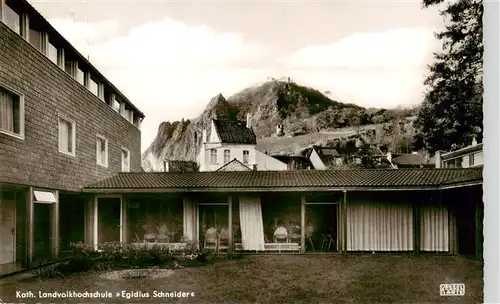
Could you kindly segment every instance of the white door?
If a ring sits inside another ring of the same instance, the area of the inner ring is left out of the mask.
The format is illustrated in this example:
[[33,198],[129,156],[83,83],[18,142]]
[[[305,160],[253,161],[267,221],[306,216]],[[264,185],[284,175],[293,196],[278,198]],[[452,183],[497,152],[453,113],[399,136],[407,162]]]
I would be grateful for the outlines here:
[[2,200],[0,203],[0,265],[3,264],[11,263],[15,261],[14,252],[15,254],[15,201],[7,200]]

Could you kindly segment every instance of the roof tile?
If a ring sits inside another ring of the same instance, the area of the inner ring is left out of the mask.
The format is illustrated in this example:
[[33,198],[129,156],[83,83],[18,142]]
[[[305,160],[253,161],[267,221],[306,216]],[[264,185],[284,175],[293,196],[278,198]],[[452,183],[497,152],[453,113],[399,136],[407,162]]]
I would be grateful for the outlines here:
[[355,188],[374,187],[394,188],[403,187],[436,187],[451,183],[482,179],[482,168],[450,169],[419,169],[362,169],[340,170],[308,170],[286,171],[226,171],[204,172],[185,172],[181,173],[167,172],[121,173],[87,186],[86,189],[196,189],[221,188],[225,189],[258,188],[331,187],[351,187]]
[[219,120],[214,120],[215,127],[222,143],[245,144],[249,144],[256,145],[256,136],[251,129],[246,127],[246,123],[241,121]]

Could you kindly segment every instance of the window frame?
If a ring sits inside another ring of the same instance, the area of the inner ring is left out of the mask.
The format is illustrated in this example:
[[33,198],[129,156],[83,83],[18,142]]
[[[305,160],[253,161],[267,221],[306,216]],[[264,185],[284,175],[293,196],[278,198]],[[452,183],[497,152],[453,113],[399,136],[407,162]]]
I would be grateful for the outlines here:
[[210,165],[217,165],[217,149],[213,148],[211,149],[210,150]]
[[[1,21],[10,29],[16,33],[20,35],[21,35],[22,31],[22,14],[18,13],[16,10],[11,7],[4,1],[3,3],[2,1],[3,6],[1,7],[0,8],[0,17],[2,17],[2,19]],[[7,8],[18,16],[18,20],[19,26],[18,24],[18,29],[13,29],[7,21],[7,12],[6,14],[7,9],[4,8]]]
[[230,149],[225,149],[224,152],[224,164],[226,164],[230,162],[231,160],[231,153]]
[[[108,139],[104,136],[99,134],[96,134],[96,164],[102,167],[107,168],[108,168],[109,162],[109,143]],[[105,160],[103,165],[103,163],[99,163],[99,159],[98,156],[100,153],[99,147],[98,146],[99,140],[103,140],[105,145]]]
[[[85,74],[86,74],[84,70],[82,70],[77,62],[74,67],[74,79],[79,83],[84,86],[85,86],[85,78],[86,78]],[[80,82],[79,78],[78,80],[79,72],[81,72],[82,77],[82,81]]]
[[[100,98],[100,82],[95,79],[92,75],[89,75],[88,85],[87,87],[90,92],[96,96]],[[92,83],[94,83],[96,87],[96,92],[92,91],[91,84]]]
[[12,88],[1,83],[0,84],[0,89],[2,89],[6,91],[12,95],[16,96],[19,104],[19,134],[17,133],[8,131],[0,128],[0,133],[5,134],[9,136],[24,140],[25,138],[25,101],[24,94]]
[[[59,114],[58,117],[58,150],[59,152],[69,156],[76,157],[76,122],[68,117],[64,115]],[[62,150],[60,145],[61,129],[61,120],[65,121],[71,124],[72,127],[71,132],[71,142],[73,150],[74,151],[66,151]]]
[[[48,39],[47,44],[46,57],[52,62],[58,66],[59,66],[60,58],[60,49],[54,44],[49,40]],[[52,46],[54,48],[56,52],[55,57],[55,62],[50,56],[50,52]]]
[[[130,172],[130,167],[131,167],[130,163],[131,159],[130,150],[122,146],[121,151],[121,172]],[[123,160],[124,162],[123,154],[124,150],[127,154],[128,162],[126,170],[124,170],[124,165]]]
[[249,157],[250,153],[249,152],[251,151],[247,150],[243,150],[243,164],[249,164]]

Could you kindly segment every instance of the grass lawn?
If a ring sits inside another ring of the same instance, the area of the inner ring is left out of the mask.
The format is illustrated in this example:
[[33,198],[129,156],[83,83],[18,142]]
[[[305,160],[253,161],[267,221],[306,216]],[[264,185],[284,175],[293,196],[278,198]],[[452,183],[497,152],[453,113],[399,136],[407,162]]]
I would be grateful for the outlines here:
[[[275,255],[247,256],[240,260],[224,261],[201,267],[178,269],[168,278],[160,279],[131,279],[116,281],[99,279],[99,273],[95,273],[45,281],[29,280],[21,281],[7,278],[0,282],[0,298],[3,302],[46,303],[187,303],[482,303],[483,295],[483,262],[455,256],[397,255],[370,254],[360,255]],[[110,291],[114,298],[93,300],[89,299],[15,299],[16,291],[31,291],[37,295],[39,291],[50,292],[67,290],[76,291]],[[439,286],[443,283],[466,283],[466,295],[462,297],[439,297]],[[152,298],[153,291],[171,292],[175,291],[194,292],[194,298]],[[123,290],[149,293],[150,298],[123,299],[115,297],[115,293]]]

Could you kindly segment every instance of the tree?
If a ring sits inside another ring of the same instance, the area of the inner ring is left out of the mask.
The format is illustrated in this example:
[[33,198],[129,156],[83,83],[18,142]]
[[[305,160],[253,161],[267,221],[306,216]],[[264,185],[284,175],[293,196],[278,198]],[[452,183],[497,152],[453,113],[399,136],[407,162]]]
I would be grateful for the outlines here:
[[444,31],[436,34],[436,38],[442,41],[442,51],[434,54],[434,63],[429,66],[429,75],[424,82],[428,89],[414,125],[417,133],[413,143],[416,150],[426,149],[429,153],[433,153],[438,150],[455,150],[470,144],[471,137],[476,136],[478,141],[482,140],[483,119],[482,104],[483,87],[482,83],[483,63],[482,21],[483,9],[482,0],[458,0],[450,2],[442,0],[423,0],[423,7],[437,6],[446,3],[440,14],[446,18],[447,24]]

